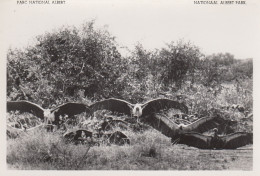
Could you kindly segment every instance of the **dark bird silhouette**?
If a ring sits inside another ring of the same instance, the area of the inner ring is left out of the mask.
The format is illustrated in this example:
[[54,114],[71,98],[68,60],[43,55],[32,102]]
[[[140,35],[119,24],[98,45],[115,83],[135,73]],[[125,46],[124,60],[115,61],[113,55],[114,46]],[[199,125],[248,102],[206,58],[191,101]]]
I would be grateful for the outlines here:
[[129,144],[130,144],[130,141],[128,137],[123,133],[119,131],[115,131],[117,132],[114,132],[110,134],[105,134],[105,136],[110,144],[122,145]]
[[92,136],[93,136],[92,132],[86,130],[80,129],[78,130],[71,131],[64,133],[66,134],[63,134],[64,139],[65,137],[66,142],[72,142],[77,145],[78,144],[92,143],[93,141]]
[[16,128],[9,125],[7,125],[6,134],[7,132],[7,137],[12,138],[16,138],[20,136],[22,134],[29,134],[31,132],[38,130],[47,130],[47,131],[51,128],[53,128],[53,125],[49,124],[45,125],[47,124],[40,124],[42,125],[38,125],[34,127],[27,128],[27,126],[25,125],[21,125],[21,128]]
[[139,117],[148,115],[152,113],[156,113],[160,111],[160,110],[173,108],[178,109],[185,113],[188,113],[188,107],[182,103],[168,99],[155,99],[147,102],[143,104],[132,104],[126,101],[118,99],[112,98],[111,98],[92,104],[90,107],[91,111],[94,112],[98,110],[102,110],[105,109],[114,112],[122,113],[128,115],[132,115],[139,118]]
[[119,131],[118,131],[111,133],[98,135],[91,132],[83,129],[79,129],[79,130],[70,131],[65,133],[63,136],[65,138],[66,142],[71,142],[77,145],[78,144],[94,144],[96,143],[93,138],[95,134],[96,139],[97,138],[102,138],[106,140],[109,144],[122,145],[126,144],[130,144],[130,141],[128,137],[123,133]]
[[122,120],[114,119],[112,117],[108,117],[104,119],[103,122],[100,123],[100,130],[104,131],[108,131],[111,130],[116,127],[119,127],[126,130],[128,129],[128,125],[129,125],[128,123]]
[[145,123],[151,126],[161,132],[165,135],[172,138],[173,141],[177,139],[178,139],[179,135],[183,133],[190,132],[197,132],[201,133],[205,132],[209,130],[225,124],[226,121],[222,118],[218,116],[206,117],[201,118],[192,123],[187,125],[181,124],[177,124],[165,116],[157,114],[152,114],[150,115],[145,117],[141,119],[141,122]]
[[54,124],[58,124],[60,120],[60,116],[68,115],[69,118],[73,118],[74,116],[75,115],[80,114],[84,112],[86,112],[88,114],[90,113],[90,109],[89,109],[88,105],[81,103],[74,103],[69,102],[71,103],[66,103],[57,107],[52,109],[51,112],[52,113],[53,113],[55,118],[54,120]]
[[15,128],[11,126],[7,125],[6,133],[8,138],[14,138],[12,139],[19,137],[21,134],[22,132],[23,134],[24,130],[17,128]]
[[181,134],[181,135],[178,141],[179,144],[185,144],[189,146],[191,146],[202,149],[235,149],[253,143],[253,135],[252,133],[240,132],[233,133],[225,136],[218,136],[217,133],[217,129],[214,134],[214,136],[208,136],[198,133],[193,132],[185,133]]
[[48,116],[48,110],[43,109],[42,107],[34,103],[27,101],[23,100],[21,101],[7,101],[7,112],[14,111],[20,111],[20,113],[22,113],[26,112],[31,113],[41,119],[44,120],[44,118],[47,114]]
[[7,104],[7,112],[14,111],[19,111],[22,113],[26,112],[31,113],[34,115],[47,123],[51,123],[57,125],[59,125],[59,121],[60,121],[59,117],[67,114],[70,117],[80,113],[85,112],[89,113],[91,111],[90,110],[87,105],[86,105],[82,103],[66,103],[57,107],[53,109],[45,109],[38,105],[34,103],[27,101],[24,100],[20,101],[8,101]]

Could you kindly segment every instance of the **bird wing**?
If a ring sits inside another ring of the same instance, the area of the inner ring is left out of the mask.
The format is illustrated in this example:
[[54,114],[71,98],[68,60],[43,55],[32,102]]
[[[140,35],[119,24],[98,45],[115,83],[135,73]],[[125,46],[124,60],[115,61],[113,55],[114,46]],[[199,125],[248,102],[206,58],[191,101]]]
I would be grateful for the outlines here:
[[131,115],[132,111],[132,107],[135,106],[126,101],[118,99],[113,98],[109,98],[111,99],[108,99],[101,101],[95,103],[90,106],[91,111],[94,112],[98,110],[105,110],[103,109],[109,110],[113,112],[123,113],[129,115]]
[[112,133],[112,135],[117,136],[119,136],[121,138],[128,138],[124,133],[119,131],[114,131],[116,132]]
[[55,125],[49,124],[45,125],[47,124],[41,124],[27,129],[24,131],[28,132],[40,130],[43,130],[44,128],[44,130],[48,128],[49,127],[53,127],[54,129]]
[[44,118],[44,109],[40,106],[34,103],[27,101],[7,101],[7,112],[13,111],[17,111],[16,110],[21,112],[22,113],[26,112],[31,113],[40,118],[43,120]]
[[24,130],[12,127],[12,126],[7,125],[7,127],[6,132],[8,137],[11,138],[18,138],[16,137],[20,136],[21,133],[25,131]]
[[147,102],[142,105],[144,107],[143,110],[143,114],[144,116],[150,114],[150,113],[154,113],[164,109],[168,109],[173,108],[181,110],[182,112],[187,114],[188,112],[188,108],[185,104],[175,101],[168,99],[163,99],[159,98],[161,99],[155,99]]
[[130,141],[128,137],[123,133],[119,131],[115,131],[114,133],[108,135],[108,139],[110,143],[113,143],[118,145],[122,145],[128,143],[126,144],[130,144]]
[[193,131],[197,132],[202,133],[211,129],[214,128],[218,127],[218,125],[220,125],[223,119],[220,117],[203,117],[188,125],[187,124],[186,131]]
[[147,116],[144,116],[144,118],[141,118],[140,121],[147,124],[151,126],[162,133],[163,134],[169,137],[174,137],[176,135],[176,131],[179,129],[178,125],[165,116],[157,114],[151,114]]
[[111,123],[122,123],[128,125],[128,123],[127,122],[122,120],[115,119],[110,122]]
[[88,137],[92,137],[92,132],[86,130],[80,129],[79,130],[75,130],[69,131],[63,134],[63,137],[68,139],[68,138],[72,139],[70,138],[76,138],[76,139],[81,136],[83,130],[85,133],[87,138]]
[[89,113],[90,111],[89,107],[88,106],[88,105],[81,103],[76,103],[72,102],[74,103],[69,102],[71,103],[66,103],[55,108],[51,110],[51,112],[55,112],[55,116],[58,116],[63,115],[61,116],[68,114],[66,115],[71,116],[79,114],[84,112]]
[[235,132],[237,133],[233,133],[222,137],[220,137],[223,141],[224,143],[224,147],[222,148],[229,149],[234,149],[250,144],[254,143],[253,142],[253,135],[252,133],[240,132]]
[[76,130],[76,135],[81,136],[82,132],[84,132],[87,138],[88,137],[92,137],[92,132],[82,129],[78,130]]
[[181,134],[180,139],[178,143],[180,144],[184,144],[190,146],[202,149],[208,149],[210,145],[209,145],[212,138],[211,136],[206,136],[199,133],[191,132],[187,133],[185,133]]
[[20,128],[13,127],[7,124],[7,130],[14,131],[23,132],[24,130]]
[[63,137],[68,138],[74,137],[76,135],[76,131],[68,131],[64,133],[63,136]]

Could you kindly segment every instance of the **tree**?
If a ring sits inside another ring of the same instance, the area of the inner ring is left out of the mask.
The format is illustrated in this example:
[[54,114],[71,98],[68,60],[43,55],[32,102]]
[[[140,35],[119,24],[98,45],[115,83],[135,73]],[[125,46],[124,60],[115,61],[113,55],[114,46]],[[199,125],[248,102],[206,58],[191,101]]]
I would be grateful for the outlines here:
[[160,70],[161,76],[161,78],[166,85],[168,84],[175,83],[178,88],[180,88],[183,82],[185,77],[193,74],[196,68],[200,58],[203,56],[200,51],[199,48],[189,43],[185,43],[182,41],[178,41],[176,44],[172,43],[168,44],[166,48],[162,48],[159,54],[158,66],[159,66],[158,70]]
[[117,92],[117,88],[111,90],[111,86],[114,86],[115,80],[120,77],[120,72],[125,69],[125,63],[117,49],[117,44],[114,37],[105,29],[94,29],[94,21],[83,24],[79,29],[72,26],[63,27],[55,31],[49,32],[36,37],[36,44],[23,50],[10,49],[7,56],[8,76],[8,92],[15,88],[21,91],[23,87],[29,91],[31,95],[36,95],[33,97],[15,97],[11,99],[34,99],[43,100],[42,104],[48,105],[60,101],[72,100],[77,98],[77,92],[83,90],[86,97],[99,99],[110,95]]

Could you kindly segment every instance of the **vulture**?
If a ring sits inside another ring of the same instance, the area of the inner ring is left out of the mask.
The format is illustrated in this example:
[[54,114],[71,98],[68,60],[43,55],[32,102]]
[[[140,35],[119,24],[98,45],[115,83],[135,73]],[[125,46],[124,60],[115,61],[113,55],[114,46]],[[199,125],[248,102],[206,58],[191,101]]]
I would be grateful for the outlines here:
[[128,137],[123,133],[119,131],[115,131],[117,132],[114,132],[110,134],[105,134],[105,138],[106,137],[108,142],[111,144],[119,145],[130,144],[130,141]]
[[24,126],[20,126],[23,128],[16,128],[9,125],[7,125],[7,137],[12,138],[16,138],[20,136],[22,134],[24,134],[28,132],[32,132],[36,130],[40,130],[45,129],[48,131],[52,130],[54,128],[53,125],[49,124],[45,125],[46,124],[42,124],[34,127],[28,128],[27,129],[26,125]]
[[215,130],[214,136],[208,136],[198,133],[193,132],[185,133],[181,134],[180,138],[179,138],[177,143],[182,144],[186,144],[186,145],[195,147],[201,149],[236,149],[243,146],[250,144],[253,144],[253,135],[252,133],[242,132],[238,132],[226,135],[227,136],[218,136],[217,134],[217,130]]
[[7,125],[7,127],[6,131],[7,137],[11,138],[15,138],[19,137],[22,132],[24,132],[24,130],[13,127],[9,125]]
[[71,132],[67,132],[62,136],[65,138],[66,142],[72,142],[77,145],[77,144],[92,143],[93,141],[92,136],[93,136],[92,132],[82,129],[78,129],[80,130],[69,131]]
[[51,112],[54,113],[55,121],[54,119],[54,124],[58,124],[60,120],[60,116],[68,115],[68,117],[73,117],[75,115],[83,113],[83,112],[90,113],[90,109],[89,109],[88,105],[81,103],[74,103],[69,102],[71,103],[66,103],[57,107],[52,109]]
[[24,100],[20,101],[7,101],[7,112],[14,111],[19,111],[22,113],[26,112],[31,113],[47,123],[52,123],[56,125],[59,125],[60,117],[67,114],[70,117],[74,115],[79,114],[83,112],[85,112],[89,113],[91,111],[90,110],[87,105],[86,105],[82,103],[66,103],[57,107],[53,109],[45,109],[38,105],[34,103],[27,101]]
[[[66,142],[72,142],[77,145],[78,144],[93,144],[97,143],[93,140],[93,137],[96,135],[91,132],[83,129],[78,129],[80,130],[69,131],[71,132],[67,132],[62,136],[65,138]],[[99,138],[104,139],[110,144],[122,145],[126,144],[130,144],[130,140],[129,139],[126,135],[119,131],[117,131],[112,133],[106,134],[97,135],[96,137]]]
[[192,123],[187,125],[181,124],[177,124],[165,116],[156,114],[152,114],[150,115],[145,117],[141,119],[141,122],[145,123],[151,126],[165,135],[172,138],[173,141],[179,138],[179,135],[183,133],[192,132],[197,132],[202,133],[207,131],[213,128],[215,128],[221,125],[225,125],[226,121],[222,118],[218,116],[206,117],[201,118]]
[[108,131],[114,128],[115,127],[119,127],[125,129],[125,130],[128,129],[128,123],[122,120],[114,119],[109,117],[105,119],[100,125],[100,130],[104,131]]
[[185,104],[175,101],[168,99],[155,99],[147,102],[143,104],[132,104],[126,101],[118,99],[112,98],[111,98],[92,104],[90,107],[92,113],[98,110],[102,110],[105,109],[114,112],[122,113],[128,115],[133,115],[133,116],[138,118],[142,116],[142,117],[153,113],[159,112],[160,110],[173,108],[178,109],[185,113],[188,113],[188,108]]
[[40,106],[34,103],[27,101],[23,100],[21,101],[7,101],[7,112],[14,111],[20,111],[20,113],[22,113],[26,112],[31,113],[36,116],[42,120],[45,120],[44,117],[49,115],[50,114],[50,110],[46,110],[44,109]]

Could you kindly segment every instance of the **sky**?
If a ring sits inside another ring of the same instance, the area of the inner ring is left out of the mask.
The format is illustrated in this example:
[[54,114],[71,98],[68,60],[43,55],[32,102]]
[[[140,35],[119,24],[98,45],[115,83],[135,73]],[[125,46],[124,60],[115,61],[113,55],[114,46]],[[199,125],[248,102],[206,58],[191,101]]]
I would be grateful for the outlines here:
[[5,51],[10,47],[21,47],[26,46],[32,41],[35,36],[43,34],[47,31],[49,32],[64,25],[73,25],[78,26],[89,20],[95,19],[97,29],[107,25],[107,30],[115,37],[117,42],[121,45],[133,49],[136,44],[141,43],[147,49],[161,48],[173,41],[183,40],[191,43],[201,48],[202,52],[207,55],[215,53],[222,53],[229,52],[239,59],[252,58],[256,58],[260,57],[258,50],[260,38],[259,33],[260,29],[259,16],[260,4],[255,0],[247,0],[247,5],[217,5],[195,4],[190,0],[177,0],[173,1],[165,0],[130,0],[94,0],[66,0],[65,4],[61,5],[50,5],[37,4],[18,5],[16,0],[0,0],[1,20],[2,26],[0,30],[1,37],[1,41],[5,41],[3,47]]

